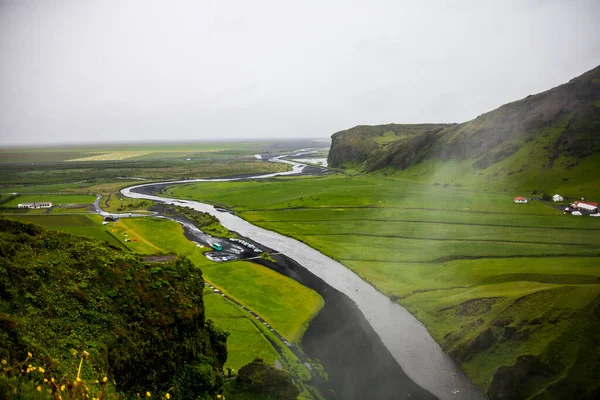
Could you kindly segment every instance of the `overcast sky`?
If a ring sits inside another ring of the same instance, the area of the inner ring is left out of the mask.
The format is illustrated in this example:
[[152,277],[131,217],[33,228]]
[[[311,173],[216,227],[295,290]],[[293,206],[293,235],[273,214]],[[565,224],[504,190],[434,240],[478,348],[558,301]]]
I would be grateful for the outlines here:
[[0,144],[64,142],[289,137],[327,137],[339,130],[362,124],[437,122],[463,122],[503,104],[554,87],[600,64],[600,0],[406,1],[291,1],[77,0],[0,0]]

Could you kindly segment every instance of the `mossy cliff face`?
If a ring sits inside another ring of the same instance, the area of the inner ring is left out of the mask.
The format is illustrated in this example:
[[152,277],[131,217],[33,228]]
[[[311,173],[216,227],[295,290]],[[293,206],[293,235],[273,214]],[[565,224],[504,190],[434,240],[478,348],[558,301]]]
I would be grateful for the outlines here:
[[15,362],[26,358],[27,352],[31,352],[56,376],[75,374],[79,359],[72,356],[71,350],[91,353],[83,371],[84,378],[95,379],[105,374],[116,381],[116,390],[130,393],[165,392],[173,386],[197,395],[216,393],[221,387],[221,371],[227,356],[226,334],[205,320],[202,294],[204,283],[201,271],[188,260],[180,258],[167,263],[147,264],[133,255],[101,243],[62,233],[47,231],[38,226],[0,219],[0,358]]

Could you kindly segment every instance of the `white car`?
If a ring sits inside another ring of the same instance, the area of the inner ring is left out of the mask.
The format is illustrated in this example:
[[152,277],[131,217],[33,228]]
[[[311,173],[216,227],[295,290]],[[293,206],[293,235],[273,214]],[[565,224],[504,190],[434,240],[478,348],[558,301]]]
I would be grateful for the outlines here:
[[577,216],[582,216],[583,214],[579,211],[574,211],[570,214],[572,215]]

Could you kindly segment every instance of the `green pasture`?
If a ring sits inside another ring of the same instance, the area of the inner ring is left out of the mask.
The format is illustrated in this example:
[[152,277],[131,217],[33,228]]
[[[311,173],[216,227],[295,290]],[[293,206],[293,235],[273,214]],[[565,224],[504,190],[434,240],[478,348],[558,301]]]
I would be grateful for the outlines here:
[[317,293],[280,274],[261,266],[248,262],[238,262],[215,263],[207,259],[203,254],[208,248],[199,248],[184,237],[182,227],[173,221],[155,218],[120,219],[115,225],[115,234],[119,237],[125,237],[123,233],[128,233],[127,237],[131,239],[136,238],[137,242],[127,242],[136,251],[149,254],[158,253],[175,253],[189,257],[194,263],[202,268],[205,278],[214,285],[224,291],[230,296],[260,315],[281,334],[290,341],[299,340],[310,319],[323,306],[323,300]]
[[274,178],[268,181],[254,180],[239,182],[224,182],[193,184],[175,186],[167,190],[167,194],[185,199],[206,200],[220,202],[236,208],[240,211],[256,210],[337,207],[396,208],[422,210],[449,210],[494,213],[548,215],[556,212],[552,209],[534,201],[527,204],[514,204],[512,200],[515,195],[528,195],[520,192],[505,194],[467,191],[455,188],[420,184],[382,177],[336,175],[301,179],[287,178]]
[[[425,184],[415,181],[403,181],[381,175],[339,175],[311,178],[278,178],[263,182],[257,181],[194,184],[169,187],[168,196],[225,204],[251,223],[298,239],[344,264],[391,298],[408,308],[427,328],[444,349],[457,359],[475,382],[486,389],[499,365],[512,365],[518,356],[531,353],[553,367],[554,375],[539,384],[540,392],[552,381],[560,382],[586,375],[581,365],[596,366],[598,361],[586,355],[596,353],[598,345],[580,330],[592,333],[596,328],[589,318],[600,298],[600,218],[570,216],[540,201],[517,205],[512,202],[514,196],[529,193],[491,188],[487,190],[469,190],[440,180],[439,184]],[[575,322],[585,328],[573,329]]]
[[[222,288],[231,296],[259,314],[280,333],[290,341],[295,342],[300,339],[309,321],[314,313],[323,307],[323,299],[313,291],[302,286],[278,273],[256,264],[245,262],[229,262],[218,264],[205,273],[211,282],[218,287]],[[241,285],[239,283],[249,281],[254,283]],[[290,318],[291,314],[297,317]]]
[[[134,251],[147,254],[174,253],[189,257],[196,265],[202,268],[205,279],[242,304],[256,312],[275,329],[290,341],[298,341],[310,320],[322,308],[323,300],[317,293],[280,274],[258,265],[246,262],[213,263],[202,254],[207,248],[199,248],[184,237],[182,227],[173,221],[155,218],[122,219],[114,224],[115,234],[120,239],[127,237],[131,239],[136,238],[137,242],[126,243]],[[235,339],[231,342],[233,347],[229,349],[233,361],[250,359],[256,341],[261,343],[257,337],[245,344],[244,334],[238,333],[239,339]],[[247,321],[235,329],[245,332],[251,328],[252,321]],[[293,361],[294,357],[290,354],[288,363],[300,371],[306,368]],[[240,321],[229,319],[224,327],[233,326]]]
[[225,368],[231,368],[236,370],[249,363],[257,357],[261,358],[268,364],[273,365],[275,359],[280,358],[275,350],[261,332],[258,327],[254,324],[250,315],[245,313],[241,309],[218,294],[204,294],[204,300],[206,313],[206,317],[212,319],[218,327],[230,333],[230,335],[227,340],[228,356]]
[[126,249],[126,246],[112,235],[108,233],[106,228],[101,223],[103,218],[98,215],[85,215],[81,214],[63,215],[31,215],[5,215],[5,217],[23,222],[33,223],[44,226],[50,229],[70,233],[75,235],[87,237],[99,240]]
[[0,187],[3,194],[15,192],[22,194],[56,193],[63,193],[67,194],[72,192],[73,189],[81,188],[90,186],[93,184],[86,182],[79,182],[75,183],[45,183],[37,185],[5,184]]
[[[139,143],[111,143],[83,146],[72,146],[18,147],[0,148],[0,164],[16,164],[57,163],[89,157],[100,157],[116,153],[130,154],[129,160],[156,161],[174,159],[225,159],[251,156],[257,153],[271,154],[269,153],[290,151],[302,147],[324,147],[324,143],[311,142],[311,140],[291,141],[249,141],[243,142],[235,141],[195,142]],[[146,153],[139,155],[135,153]]]
[[5,190],[18,191],[13,188],[27,186],[45,186],[51,184],[86,186],[91,182],[122,182],[131,178],[140,178],[152,181],[220,177],[252,173],[270,173],[290,170],[290,166],[286,164],[271,163],[249,157],[229,159],[208,159],[187,161],[181,160],[137,160],[133,158],[120,160],[101,160],[70,162],[48,165],[28,164],[10,165],[0,164],[0,180]]
[[16,207],[19,203],[48,201],[54,205],[73,204],[92,204],[95,200],[97,196],[66,194],[60,194],[51,193],[47,194],[22,194],[0,205],[2,207]]
[[[308,383],[311,379],[310,373],[298,358],[271,332],[261,323],[257,321],[246,311],[241,309],[218,294],[207,288],[204,295],[204,299],[206,310],[206,317],[213,320],[219,327],[227,331],[230,335],[227,340],[228,356],[225,368],[231,368],[236,371],[242,366],[248,364],[257,357],[262,358],[267,364],[274,365],[276,358],[284,366],[294,373],[303,382],[297,381],[302,390],[299,399],[314,399],[304,387],[302,383]],[[281,354],[272,346],[269,340],[276,343]]]

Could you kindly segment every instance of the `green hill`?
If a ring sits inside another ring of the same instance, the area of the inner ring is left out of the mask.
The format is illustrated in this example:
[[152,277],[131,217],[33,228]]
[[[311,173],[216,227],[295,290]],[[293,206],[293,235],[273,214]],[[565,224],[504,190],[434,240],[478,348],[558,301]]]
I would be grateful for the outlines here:
[[[89,355],[81,367],[81,378],[92,396],[98,397],[98,389],[93,383],[107,376],[113,390],[130,395],[137,393],[165,393],[169,390],[182,398],[213,398],[220,392],[223,380],[221,372],[227,357],[226,342],[227,335],[206,319],[202,294],[204,285],[201,271],[185,258],[157,264],[146,263],[136,256],[100,242],[60,232],[48,231],[35,225],[0,219],[0,357],[7,366],[12,366],[18,378],[20,368],[31,365],[22,379],[50,390],[59,390],[48,381],[55,378],[66,386],[75,385],[81,355],[85,350]],[[3,371],[0,378],[7,379],[14,373]],[[7,395],[2,390],[6,381],[0,382],[0,397]]]
[[590,186],[590,171],[597,171],[600,166],[600,66],[564,84],[544,92],[507,104],[467,122],[459,124],[437,124],[361,126],[335,133],[332,137],[332,145],[328,160],[332,167],[354,166],[366,172],[381,171],[398,174],[409,180],[434,183],[445,179],[443,183],[515,190],[532,189],[552,191],[565,190],[574,196],[584,195],[600,195],[600,189]]

